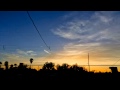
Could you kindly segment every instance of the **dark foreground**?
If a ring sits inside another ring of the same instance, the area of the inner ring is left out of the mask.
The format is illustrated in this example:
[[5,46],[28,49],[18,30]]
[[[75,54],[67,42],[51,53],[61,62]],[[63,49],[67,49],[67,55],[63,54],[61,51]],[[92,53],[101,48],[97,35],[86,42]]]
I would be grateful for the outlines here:
[[41,90],[46,90],[50,89],[61,90],[67,89],[67,90],[71,89],[76,90],[82,90],[89,89],[93,90],[93,89],[97,90],[97,89],[101,90],[106,89],[113,89],[115,90],[120,88],[120,73],[119,71],[118,73],[116,68],[112,68],[114,69],[112,73],[98,73],[90,72],[86,71],[83,67],[79,67],[76,65],[70,66],[66,64],[61,65],[63,66],[58,65],[56,70],[54,67],[54,64],[50,62],[51,63],[46,63],[42,66],[44,67],[38,71],[34,69],[28,68],[22,63],[17,67],[13,67],[12,64],[10,68],[8,68],[8,64],[4,64],[6,65],[6,69],[5,70],[1,68],[0,69],[0,86],[5,90],[9,88],[12,89],[17,89],[21,90],[25,89],[36,90],[36,89]]
[[[54,71],[56,72],[49,71],[49,73],[45,71],[43,72],[38,72],[34,73],[32,72],[19,74],[14,72],[8,74],[8,72],[4,73],[5,74],[0,74],[0,81],[5,85],[9,85],[11,87],[18,86],[16,87],[23,88],[25,87],[30,88],[44,88],[48,89],[46,88],[51,88],[55,89],[55,87],[60,89],[61,87],[61,89],[68,88],[66,89],[74,88],[74,89],[76,88],[81,89],[79,88],[89,89],[87,88],[91,89],[94,89],[99,88],[99,90],[104,88],[111,89],[109,88],[114,88],[114,89],[118,87],[119,88],[120,84],[119,86],[120,80],[120,75],[119,71],[118,73],[98,73],[88,72],[80,73],[75,72],[73,73],[74,72],[71,73],[61,72]],[[7,88],[6,86],[5,88]]]

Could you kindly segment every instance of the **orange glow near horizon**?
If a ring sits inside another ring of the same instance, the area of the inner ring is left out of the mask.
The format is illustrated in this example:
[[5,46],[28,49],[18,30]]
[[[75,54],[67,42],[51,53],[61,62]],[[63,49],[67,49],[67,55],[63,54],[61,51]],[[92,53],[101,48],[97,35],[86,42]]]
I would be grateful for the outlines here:
[[[97,65],[99,66],[90,66],[90,71],[99,72],[111,72],[111,69],[110,71],[109,66],[101,66]],[[41,67],[44,65],[31,65],[32,70],[33,69],[39,70],[43,68]],[[89,66],[85,65],[81,66],[83,65],[77,65],[81,67],[82,67],[86,70],[89,71]],[[118,71],[120,72],[120,66],[116,66],[118,67]],[[2,65],[2,68],[4,68],[6,67]],[[30,66],[30,65],[28,65],[28,69]],[[56,63],[55,65],[57,65]]]
[[[90,66],[90,71],[99,72],[111,72],[111,69],[110,71],[109,66]],[[42,66],[38,66],[37,65],[30,67],[33,69],[39,70],[42,69]],[[84,69],[88,71],[89,67],[87,66],[82,66]],[[120,71],[120,68],[118,66],[118,71]]]
[[[62,65],[64,63],[68,63],[66,64],[72,65],[76,64],[80,66],[85,65],[85,67],[88,71],[88,53],[80,52],[81,53],[70,52],[62,51],[58,51],[58,52],[50,54],[44,55],[46,56],[38,57],[33,57],[34,60],[32,64],[33,66],[32,68],[38,69],[37,70],[42,68],[42,64],[43,66],[45,62],[52,62],[56,65],[58,64]],[[106,58],[107,56],[105,58],[105,55],[94,53],[90,53],[89,56],[89,64],[91,65],[90,68],[91,71],[100,72],[98,71],[103,72],[107,72],[105,71],[110,72],[111,70],[110,71],[109,66],[98,66],[101,65],[110,65],[110,66],[115,62],[119,59],[117,58],[118,59],[112,58]],[[12,55],[9,55],[10,57],[8,59],[10,63],[9,62],[9,66],[11,64],[15,64],[15,62],[18,66],[20,62],[28,65],[28,66],[30,65],[29,58],[20,57],[22,58],[20,58],[11,56]],[[97,66],[91,66],[93,65],[99,65]],[[116,61],[112,61],[115,59]],[[21,62],[22,61],[24,62]]]

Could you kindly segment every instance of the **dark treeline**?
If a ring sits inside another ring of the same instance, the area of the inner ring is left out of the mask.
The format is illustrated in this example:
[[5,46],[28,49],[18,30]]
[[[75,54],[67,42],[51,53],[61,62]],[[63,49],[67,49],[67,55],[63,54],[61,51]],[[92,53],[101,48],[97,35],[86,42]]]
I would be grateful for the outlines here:
[[[113,81],[120,81],[120,73],[116,71],[117,72],[113,72],[115,71],[114,69],[112,73],[108,72],[102,73],[89,72],[84,68],[77,65],[78,64],[73,65],[69,65],[65,63],[64,63],[61,65],[55,65],[54,63],[50,62],[46,62],[42,67],[40,70],[32,69],[32,68],[27,66],[26,64],[22,63],[18,64],[20,65],[14,64],[15,65],[10,65],[10,67],[7,66],[9,66],[7,61],[3,64],[5,65],[5,69],[1,68],[1,65],[0,68],[0,80],[3,81],[15,81],[13,82],[19,81],[19,80],[23,82],[27,81],[28,83],[32,81],[33,82],[41,82],[47,84],[44,82],[48,82],[46,83],[51,84],[53,81],[54,83],[54,84],[59,82],[66,83],[71,83],[69,82],[75,83],[79,82],[79,83],[83,82],[82,83],[86,84],[87,81],[87,84],[92,82],[93,83],[99,83],[97,82],[107,83]],[[0,64],[2,64],[1,62]]]

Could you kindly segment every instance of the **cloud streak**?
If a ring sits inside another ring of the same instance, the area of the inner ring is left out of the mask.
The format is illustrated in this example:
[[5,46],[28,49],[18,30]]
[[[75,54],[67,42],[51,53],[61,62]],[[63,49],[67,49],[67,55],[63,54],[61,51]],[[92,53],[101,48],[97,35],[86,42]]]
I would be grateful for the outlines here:
[[48,53],[49,55],[50,53],[50,52],[44,49],[44,52]]
[[30,51],[25,51],[18,49],[17,48],[17,53],[21,55],[30,56],[36,56],[37,55],[36,52],[29,50]]

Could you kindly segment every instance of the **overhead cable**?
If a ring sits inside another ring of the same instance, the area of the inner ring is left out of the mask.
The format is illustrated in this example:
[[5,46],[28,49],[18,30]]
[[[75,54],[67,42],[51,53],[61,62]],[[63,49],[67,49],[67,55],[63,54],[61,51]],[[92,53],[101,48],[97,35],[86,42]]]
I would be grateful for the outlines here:
[[27,12],[27,13],[34,26],[38,33],[40,37],[46,46],[46,48],[47,46],[50,51],[50,48],[45,41],[37,28],[35,24],[28,11]]

